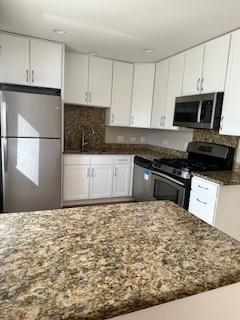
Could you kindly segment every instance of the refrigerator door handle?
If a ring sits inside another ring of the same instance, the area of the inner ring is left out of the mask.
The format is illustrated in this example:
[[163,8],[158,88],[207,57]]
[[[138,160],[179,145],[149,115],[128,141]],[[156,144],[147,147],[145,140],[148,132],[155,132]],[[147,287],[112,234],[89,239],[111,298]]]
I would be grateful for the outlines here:
[[4,171],[7,172],[8,170],[8,145],[7,138],[2,138],[2,147],[4,166]]
[[4,101],[3,97],[3,93],[1,93],[1,99],[0,103],[1,109],[1,135],[2,137],[6,137],[7,135],[7,106],[6,101]]

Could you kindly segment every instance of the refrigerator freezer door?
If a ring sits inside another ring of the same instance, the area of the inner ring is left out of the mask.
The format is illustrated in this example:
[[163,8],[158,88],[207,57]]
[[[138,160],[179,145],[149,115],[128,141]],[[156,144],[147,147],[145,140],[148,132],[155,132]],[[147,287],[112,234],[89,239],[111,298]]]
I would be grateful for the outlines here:
[[1,94],[2,98],[1,109],[2,124],[5,129],[6,127],[5,134],[2,129],[2,136],[13,137],[27,137],[50,138],[60,138],[61,134],[61,100],[59,96],[28,93],[7,91],[2,91]]
[[3,176],[4,211],[5,212],[13,212],[60,208],[60,191],[61,181],[60,148],[61,144],[59,139],[41,139],[19,138],[2,138],[1,144],[2,148]]

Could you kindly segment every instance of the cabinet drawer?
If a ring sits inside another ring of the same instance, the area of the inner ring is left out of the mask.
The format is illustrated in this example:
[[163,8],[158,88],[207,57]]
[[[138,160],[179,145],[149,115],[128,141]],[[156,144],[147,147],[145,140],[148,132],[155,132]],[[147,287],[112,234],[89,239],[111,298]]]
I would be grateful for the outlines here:
[[204,221],[212,225],[213,225],[214,219],[214,215],[216,203],[216,201],[212,199],[210,199],[202,195],[198,194],[193,191],[191,191],[190,198],[189,207],[188,211]]
[[197,193],[206,197],[216,199],[218,195],[218,185],[214,183],[208,181],[197,177],[193,177],[192,182],[191,189]]
[[131,160],[131,157],[130,156],[126,156],[122,155],[124,156],[114,156],[114,164],[130,164]]
[[75,165],[79,164],[86,165],[90,164],[90,156],[75,154],[77,155],[64,155],[64,165]]
[[112,165],[113,163],[113,156],[109,155],[99,155],[95,156],[91,156],[91,164],[94,165]]

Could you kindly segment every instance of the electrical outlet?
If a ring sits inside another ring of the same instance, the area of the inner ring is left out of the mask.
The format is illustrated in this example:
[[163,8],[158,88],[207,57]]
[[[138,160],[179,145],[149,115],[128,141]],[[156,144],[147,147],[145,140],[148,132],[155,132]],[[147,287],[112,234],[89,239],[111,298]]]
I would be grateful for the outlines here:
[[136,142],[136,137],[130,137],[130,142]]
[[142,143],[146,143],[146,136],[145,138],[144,136],[140,138],[140,142]]
[[168,140],[163,140],[163,145],[166,146],[168,145]]
[[123,143],[124,141],[124,137],[122,136],[117,136],[117,139],[116,139],[118,143]]

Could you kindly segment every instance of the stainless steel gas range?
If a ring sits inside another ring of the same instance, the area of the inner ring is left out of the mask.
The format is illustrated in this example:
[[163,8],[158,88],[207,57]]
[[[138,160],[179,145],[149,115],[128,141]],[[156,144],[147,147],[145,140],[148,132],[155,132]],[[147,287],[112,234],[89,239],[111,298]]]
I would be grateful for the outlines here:
[[[188,208],[192,174],[193,171],[202,171],[231,170],[233,163],[235,149],[224,145],[202,142],[190,142],[187,148],[188,158],[178,158],[172,159],[168,158],[156,159],[146,168],[144,168],[144,173],[142,181],[140,181],[139,176],[139,158],[137,158],[135,162],[133,188],[133,198],[138,201],[155,200],[170,200],[187,209]],[[147,176],[148,194],[141,199],[137,190],[145,184],[144,180]]]

